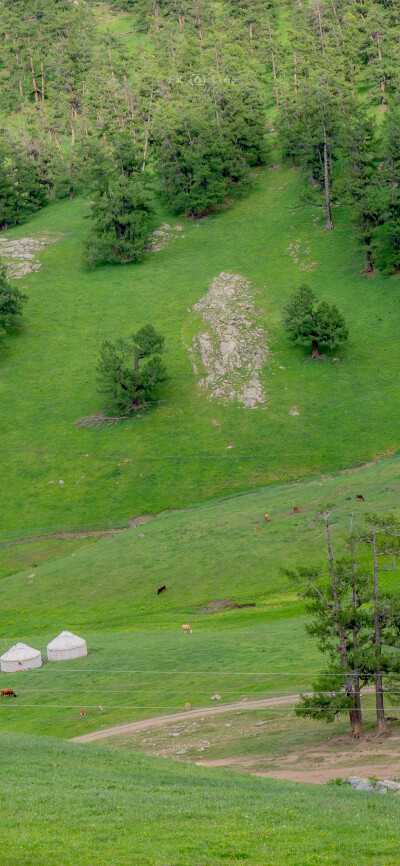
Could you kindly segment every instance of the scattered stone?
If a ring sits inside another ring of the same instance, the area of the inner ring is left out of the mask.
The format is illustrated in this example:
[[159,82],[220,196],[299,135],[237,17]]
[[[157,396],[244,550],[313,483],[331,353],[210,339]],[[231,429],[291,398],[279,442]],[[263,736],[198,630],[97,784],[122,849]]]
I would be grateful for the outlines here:
[[[305,271],[313,271],[318,263],[316,262],[308,262],[305,257],[310,256],[310,247],[309,242],[302,243],[301,237],[294,242],[290,243],[286,250],[293,259],[294,263],[298,264],[300,261],[299,270]],[[293,226],[290,227],[292,230]]]
[[173,229],[168,223],[163,223],[159,229],[152,232],[151,240],[145,245],[145,249],[151,252],[157,252],[163,249],[171,242],[179,238],[183,238],[186,236],[182,234],[177,234],[174,232],[182,232],[183,230],[182,226],[177,226]]
[[217,701],[221,700],[221,696],[219,694],[215,694],[215,695],[211,697],[212,702],[213,701],[215,700]]
[[289,415],[294,416],[299,416],[300,413],[299,412],[296,407],[294,407],[289,411]]
[[285,366],[281,365],[279,367],[280,370],[285,370],[286,368]]
[[263,721],[260,721],[256,723],[255,722],[255,726],[262,726],[269,723],[268,719]]
[[378,793],[381,794],[386,794],[388,793],[388,789],[386,788],[380,788],[379,790],[378,788]]
[[201,360],[207,374],[198,384],[211,392],[211,396],[219,398],[225,402],[237,400],[247,408],[254,408],[261,403],[265,403],[265,397],[259,377],[259,372],[270,357],[266,333],[263,326],[257,322],[257,313],[254,302],[254,291],[250,283],[241,275],[222,272],[212,283],[208,292],[193,308],[194,312],[201,315],[208,328],[199,332],[193,339],[193,348],[189,349],[194,367],[197,359]]
[[60,236],[52,237],[46,234],[36,236],[20,238],[17,240],[10,240],[4,237],[0,239],[0,256],[4,261],[7,266],[10,277],[16,279],[20,279],[34,271],[40,270],[41,264],[35,253],[41,252],[46,245],[57,242]]
[[61,478],[58,482],[59,485],[63,485],[64,483],[64,482]]

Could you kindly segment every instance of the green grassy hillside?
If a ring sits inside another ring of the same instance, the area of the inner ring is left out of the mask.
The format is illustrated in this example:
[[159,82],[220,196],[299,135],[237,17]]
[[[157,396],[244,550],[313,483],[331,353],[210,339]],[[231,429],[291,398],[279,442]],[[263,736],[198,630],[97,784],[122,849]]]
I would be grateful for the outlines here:
[[[400,361],[397,346],[399,312],[397,279],[377,276],[370,280],[360,275],[362,260],[344,208],[335,208],[336,231],[326,234],[317,209],[297,207],[301,174],[286,169],[259,171],[254,192],[233,208],[196,223],[184,222],[185,236],[158,253],[148,255],[144,264],[82,269],[81,242],[88,210],[83,199],[52,205],[6,236],[14,238],[49,230],[62,233],[59,241],[42,252],[42,270],[21,280],[29,295],[24,332],[9,341],[0,363],[1,429],[1,483],[4,497],[1,528],[4,537],[29,535],[55,527],[101,527],[117,525],[141,513],[185,505],[282,480],[344,468],[398,448],[399,407],[396,393]],[[261,292],[256,298],[270,342],[272,356],[263,377],[269,407],[250,410],[237,405],[223,406],[199,390],[186,348],[200,323],[189,310],[205,293],[213,278],[223,270],[243,274]],[[141,417],[122,422],[112,429],[86,430],[76,428],[73,421],[102,409],[95,376],[97,349],[104,336],[122,336],[150,320],[166,336],[166,359],[171,377],[161,405]],[[335,301],[344,312],[350,329],[350,341],[339,362],[312,363],[302,350],[290,347],[281,326],[282,309],[289,293],[305,278],[324,299]],[[309,243],[310,255],[300,253],[297,265],[287,246],[300,240],[303,252]],[[318,263],[312,272],[301,270],[301,264]],[[176,224],[172,216],[163,212],[158,219]],[[288,415],[293,405],[298,407],[299,416]]]
[[[349,789],[331,787],[322,789],[256,778],[234,773],[223,773],[108,749],[64,744],[39,738],[1,737],[2,765],[2,817],[8,832],[3,833],[1,859],[8,866],[72,866],[78,862],[84,866],[108,866],[112,863],[156,866],[172,863],[176,866],[252,863],[268,866],[310,866],[317,863],[340,866],[344,863],[394,866],[398,863],[400,799],[393,795],[385,798],[360,794]],[[362,827],[362,833],[354,832],[357,826]]]
[[[210,697],[218,690],[224,701],[306,688],[323,663],[304,631],[304,611],[281,569],[301,563],[325,561],[324,539],[321,525],[315,522],[316,512],[328,502],[338,506],[334,516],[334,541],[337,551],[348,531],[352,511],[356,525],[369,510],[387,511],[397,505],[400,485],[400,459],[392,458],[356,471],[296,484],[275,485],[256,492],[161,516],[146,524],[79,550],[2,580],[2,632],[9,644],[22,639],[46,652],[47,642],[65,627],[86,636],[90,655],[74,663],[46,664],[42,669],[15,675],[2,675],[2,682],[15,686],[19,699],[2,704],[2,725],[14,730],[51,733],[71,736],[111,724],[182,708],[187,700],[194,706],[208,705]],[[218,609],[217,600],[255,607]],[[190,621],[194,634],[183,635],[181,625]],[[396,573],[385,575],[386,585],[397,585]],[[168,590],[157,597],[157,585],[166,582]],[[85,719],[78,715],[82,705],[89,710]],[[356,492],[362,492],[366,502],[356,501]],[[268,524],[262,519],[267,510],[271,518]],[[298,516],[292,512],[295,503],[300,509]]]

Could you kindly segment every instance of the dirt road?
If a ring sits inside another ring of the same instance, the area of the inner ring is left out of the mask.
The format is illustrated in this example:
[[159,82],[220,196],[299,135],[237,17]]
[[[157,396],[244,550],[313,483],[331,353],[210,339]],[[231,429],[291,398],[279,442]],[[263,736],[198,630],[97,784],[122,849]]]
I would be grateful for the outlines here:
[[244,700],[238,703],[209,706],[194,710],[185,711],[179,713],[162,715],[100,730],[72,738],[72,742],[88,743],[114,736],[138,732],[152,728],[161,727],[165,724],[169,724],[195,718],[201,718],[229,712],[263,709],[283,705],[294,705],[300,698],[299,693],[265,699]]

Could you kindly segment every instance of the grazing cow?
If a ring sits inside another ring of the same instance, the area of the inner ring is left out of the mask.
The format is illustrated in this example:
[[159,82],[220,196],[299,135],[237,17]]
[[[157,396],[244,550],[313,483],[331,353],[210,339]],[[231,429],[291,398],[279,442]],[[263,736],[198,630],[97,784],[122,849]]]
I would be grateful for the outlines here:
[[166,591],[167,588],[165,584],[158,586],[157,595],[158,595],[165,591]]
[[362,494],[357,494],[356,497],[356,499],[365,501],[364,498]]
[[267,522],[271,521],[270,520],[270,518],[269,514],[265,514],[264,516],[264,520]]
[[254,527],[254,532],[256,533],[258,531],[259,527],[260,526],[256,525]]
[[189,711],[191,706],[189,702],[186,702],[185,705],[185,710],[188,711]]
[[293,512],[295,513],[299,513],[299,509],[298,506],[294,506],[293,508]]
[[12,696],[17,697],[16,693],[13,690],[9,688],[3,688],[5,689],[1,689],[1,697],[8,696]]
[[191,625],[185,624],[181,626],[184,633],[192,634],[192,630],[190,626]]
[[82,708],[80,711],[80,717],[82,717],[86,716],[86,708]]

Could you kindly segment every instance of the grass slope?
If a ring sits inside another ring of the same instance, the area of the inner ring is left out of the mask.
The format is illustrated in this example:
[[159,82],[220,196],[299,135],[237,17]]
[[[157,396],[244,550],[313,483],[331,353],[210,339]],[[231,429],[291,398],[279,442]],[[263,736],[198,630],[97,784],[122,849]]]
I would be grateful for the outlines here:
[[[138,514],[186,505],[273,482],[342,468],[398,448],[399,406],[396,393],[400,364],[397,342],[400,313],[397,279],[379,277],[369,280],[360,275],[362,260],[343,208],[335,209],[336,229],[327,235],[321,221],[313,221],[314,210],[298,208],[300,175],[288,169],[259,171],[254,192],[231,209],[199,222],[185,222],[185,235],[160,253],[148,255],[144,264],[82,269],[81,242],[88,210],[83,200],[54,204],[8,235],[16,238],[45,230],[61,232],[61,239],[42,253],[43,268],[22,281],[29,296],[24,333],[10,340],[0,364],[2,520],[3,538],[45,531],[52,527],[100,527],[119,525]],[[223,270],[243,274],[260,290],[258,301],[271,346],[272,360],[263,373],[269,408],[246,410],[237,405],[224,406],[199,391],[186,348],[200,323],[188,310],[204,295],[213,278]],[[171,376],[162,404],[152,411],[110,429],[84,430],[73,427],[76,419],[101,409],[101,396],[96,392],[95,371],[97,349],[103,337],[125,335],[149,320],[166,335],[166,359]],[[302,351],[289,346],[281,327],[282,308],[289,293],[305,278],[324,299],[335,301],[344,312],[350,329],[350,342],[339,363],[312,363]],[[312,251],[295,263],[287,248],[298,239]],[[312,273],[300,269],[301,263],[318,262]],[[159,216],[174,225],[177,220],[165,212]],[[298,406],[299,417],[288,415],[292,406]]]
[[221,773],[120,751],[64,744],[41,738],[1,737],[2,758],[2,815],[8,830],[2,837],[2,862],[10,866],[72,866],[78,862],[83,866],[135,863],[139,866],[181,866],[249,863],[270,866],[313,866],[317,864],[363,864],[393,866],[398,863],[400,799],[394,796],[383,797],[363,795],[348,789],[328,788],[320,789],[229,773]]
[[[19,699],[2,703],[2,725],[15,730],[73,736],[106,725],[182,708],[187,700],[194,706],[205,706],[217,690],[225,701],[306,688],[322,664],[312,642],[304,636],[304,611],[281,568],[303,562],[325,562],[324,541],[321,525],[315,522],[315,513],[328,502],[336,503],[334,541],[337,551],[349,528],[350,515],[354,511],[356,524],[367,511],[379,509],[383,513],[398,504],[400,483],[400,459],[392,458],[359,470],[296,484],[275,485],[250,494],[205,504],[185,511],[162,515],[151,522],[39,566],[32,580],[30,569],[2,580],[2,632],[9,644],[22,639],[45,652],[48,640],[66,627],[86,636],[91,655],[74,663],[46,664],[42,669],[15,675],[2,675],[2,683],[14,685]],[[238,604],[254,603],[255,607],[226,610],[203,610],[210,602],[229,598]],[[182,634],[181,625],[189,621],[194,629],[191,636]],[[388,586],[397,587],[396,573],[384,575]],[[167,592],[157,597],[157,585],[167,582]],[[78,716],[82,705],[89,710],[86,719]],[[355,501],[356,492],[363,492],[366,502]],[[262,518],[267,510],[272,520],[267,524]],[[298,516],[293,513],[294,503],[301,507]]]

